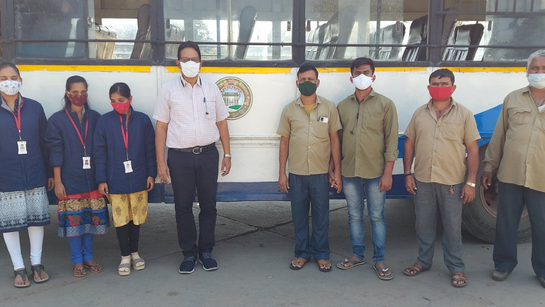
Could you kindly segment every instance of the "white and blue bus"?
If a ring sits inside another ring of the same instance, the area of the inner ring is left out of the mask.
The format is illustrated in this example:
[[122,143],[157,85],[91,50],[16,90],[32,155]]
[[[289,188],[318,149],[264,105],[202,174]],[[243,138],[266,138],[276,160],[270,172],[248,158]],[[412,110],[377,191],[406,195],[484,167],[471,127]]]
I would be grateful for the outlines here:
[[[230,110],[230,127],[233,159],[231,174],[219,180],[218,201],[244,201],[287,200],[287,196],[277,188],[279,136],[275,134],[282,107],[299,96],[295,85],[297,66],[309,62],[319,68],[321,83],[318,94],[337,103],[355,90],[349,79],[350,61],[362,55],[376,60],[375,90],[391,98],[397,106],[400,126],[399,140],[400,156],[395,168],[393,189],[387,194],[391,198],[409,197],[404,187],[401,156],[404,139],[402,134],[415,109],[430,99],[426,88],[429,74],[437,68],[449,68],[455,72],[457,88],[454,98],[474,112],[482,139],[479,143],[482,155],[492,134],[504,98],[510,91],[527,85],[525,73],[527,56],[535,50],[545,48],[545,0],[0,0],[0,60],[16,63],[22,72],[24,94],[41,102],[48,116],[61,108],[65,80],[72,75],[80,75],[88,79],[91,107],[102,113],[110,110],[108,89],[114,82],[125,81],[133,90],[135,108],[151,116],[158,91],[162,84],[180,75],[175,63],[178,43],[188,40],[198,42],[203,52],[202,75],[217,83]],[[497,190],[482,191],[478,186],[476,200],[464,207],[464,229],[489,243],[494,237]],[[172,186],[159,183],[149,197],[151,202],[173,202]],[[531,235],[528,217],[523,213],[518,239],[525,240]]]

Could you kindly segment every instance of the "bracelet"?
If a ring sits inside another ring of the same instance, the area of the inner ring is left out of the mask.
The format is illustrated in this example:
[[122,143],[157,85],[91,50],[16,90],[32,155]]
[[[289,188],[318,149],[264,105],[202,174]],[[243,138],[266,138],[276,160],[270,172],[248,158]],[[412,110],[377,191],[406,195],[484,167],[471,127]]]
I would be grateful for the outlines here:
[[472,182],[466,182],[467,185],[472,187],[475,188],[476,186],[476,184]]
[[232,155],[230,154],[224,154],[224,157],[227,158],[232,158]]
[[413,174],[411,173],[407,173],[409,174],[404,174],[404,176],[411,176]]

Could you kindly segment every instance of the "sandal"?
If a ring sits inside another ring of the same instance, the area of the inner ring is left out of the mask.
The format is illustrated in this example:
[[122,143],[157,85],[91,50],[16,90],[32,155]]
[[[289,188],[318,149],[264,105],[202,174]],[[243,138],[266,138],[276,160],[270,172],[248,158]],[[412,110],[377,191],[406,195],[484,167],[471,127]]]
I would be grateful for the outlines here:
[[327,272],[331,271],[332,267],[330,261],[327,259],[319,259],[321,260],[317,260],[317,263],[321,272]]
[[[392,280],[394,277],[393,273],[392,273],[388,267],[382,268],[377,267],[376,264],[372,266],[373,267],[375,271],[378,278],[382,280]],[[389,274],[385,274],[389,272],[391,273]],[[382,275],[380,274],[381,272],[382,274]]]
[[24,283],[25,284],[17,284],[14,280],[14,287],[19,288],[25,288],[30,286],[30,281],[29,281],[26,268],[18,270],[16,270],[14,272],[15,279],[18,276],[20,276]]
[[457,272],[452,276],[452,280],[451,282],[452,286],[457,287],[464,287],[468,284],[467,279],[464,273],[465,272]]
[[73,276],[78,278],[85,277],[86,275],[86,271],[84,267],[85,266],[79,267],[78,267],[75,265],[74,264],[73,271]]
[[100,273],[104,270],[103,269],[99,264],[92,260],[90,260],[83,264],[84,268],[89,269],[91,273]]
[[[365,263],[365,261],[361,260],[355,260],[352,258],[345,258],[344,260],[336,264],[336,265],[339,269],[346,270],[353,268],[357,266],[364,265]],[[349,265],[347,267],[347,264],[351,264]]]
[[130,258],[130,256],[122,256],[120,265],[118,267],[118,274],[122,276],[125,276],[130,275],[131,271]]
[[131,253],[131,260],[132,268],[137,271],[142,270],[145,268],[145,263],[144,259],[139,256],[137,252],[133,253]]
[[304,265],[308,262],[308,260],[304,258],[301,258],[295,257],[290,264],[290,268],[294,270],[298,270],[302,269]]
[[416,262],[411,266],[407,267],[403,272],[404,275],[409,276],[415,276],[425,271],[429,270],[429,268],[425,268]]
[[[33,265],[32,264],[31,269],[33,276],[34,282],[39,283],[43,283],[49,280],[49,276],[45,277],[47,278],[42,278],[42,273],[45,273],[44,268],[45,267],[41,264],[37,264],[39,265]],[[36,272],[41,279],[38,279],[36,276]]]

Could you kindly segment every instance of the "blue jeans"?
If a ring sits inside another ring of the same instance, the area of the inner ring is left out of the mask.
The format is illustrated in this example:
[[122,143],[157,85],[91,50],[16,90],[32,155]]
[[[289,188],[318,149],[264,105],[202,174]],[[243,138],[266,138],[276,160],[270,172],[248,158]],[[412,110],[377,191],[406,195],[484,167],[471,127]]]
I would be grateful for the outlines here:
[[370,179],[366,179],[358,177],[347,178],[343,176],[343,191],[347,200],[350,234],[350,239],[352,244],[353,254],[361,260],[364,259],[365,246],[364,239],[364,222],[363,218],[364,212],[364,199],[367,198],[367,205],[368,213],[371,223],[373,246],[373,259],[375,263],[384,261],[385,250],[386,224],[384,217],[384,208],[386,197],[386,191],[380,192],[377,187],[381,177]]
[[87,233],[80,236],[73,237],[69,237],[68,239],[71,251],[71,259],[74,264],[77,264],[93,260],[93,250],[94,234],[89,234]]
[[495,268],[504,271],[511,272],[517,264],[517,236],[521,214],[525,204],[527,208],[532,231],[532,254],[531,258],[534,271],[538,277],[545,277],[545,193],[534,190],[513,184],[498,182],[498,206],[495,239],[493,257]]
[[[329,259],[330,251],[328,238],[329,216],[329,189],[328,174],[324,174],[303,176],[289,173],[289,195],[291,202],[292,216],[295,233],[295,247],[294,251],[295,257],[304,258],[309,260],[312,255],[316,260]],[[309,209],[311,210],[312,220],[312,236],[309,245]]]

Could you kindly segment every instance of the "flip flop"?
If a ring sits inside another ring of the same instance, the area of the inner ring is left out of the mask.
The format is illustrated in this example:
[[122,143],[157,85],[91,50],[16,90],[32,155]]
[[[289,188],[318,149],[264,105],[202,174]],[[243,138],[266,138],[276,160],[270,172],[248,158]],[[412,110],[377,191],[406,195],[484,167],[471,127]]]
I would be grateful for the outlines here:
[[73,276],[77,278],[85,277],[86,276],[86,272],[85,267],[79,268],[78,269],[75,265],[73,268]]
[[104,270],[103,269],[99,264],[95,262],[94,264],[90,264],[84,263],[84,268],[89,269],[91,273],[100,273]]
[[[25,284],[28,280],[27,270],[25,269],[21,269],[23,270],[18,270],[14,271],[14,275],[15,277],[20,276]],[[14,287],[19,288],[25,288],[30,286],[30,281],[28,284],[18,285],[14,283]]]
[[[316,261],[318,265],[320,271],[323,272],[330,272],[332,268],[332,267],[329,260],[327,259],[321,259]],[[329,268],[326,268],[327,263],[328,264],[330,265]]]
[[[387,281],[388,280],[392,280],[394,277],[393,273],[392,273],[388,267],[382,268],[380,268],[376,267],[376,263],[374,266],[373,264],[373,269],[375,270],[376,274],[379,279]],[[390,275],[386,275],[387,272],[390,272]],[[380,275],[381,272],[384,275]]]
[[[308,262],[308,260],[304,258],[295,257],[290,264],[290,268],[293,270],[298,270],[302,269],[304,265]],[[301,263],[301,266],[295,266],[293,265],[293,261],[297,260],[299,258],[298,263]]]
[[47,278],[43,279],[37,279],[35,273],[36,273],[41,277],[44,270],[44,266],[41,264],[37,264],[39,265],[32,265],[31,268],[32,273],[33,277],[35,283],[43,283],[48,281],[49,279],[49,275]]
[[[351,258],[345,258],[344,260],[336,264],[336,265],[339,269],[346,270],[351,269],[357,266],[364,265],[365,263],[365,261],[361,260],[362,261],[357,261]],[[350,266],[346,266],[344,265],[348,263],[349,263],[353,264]]]

